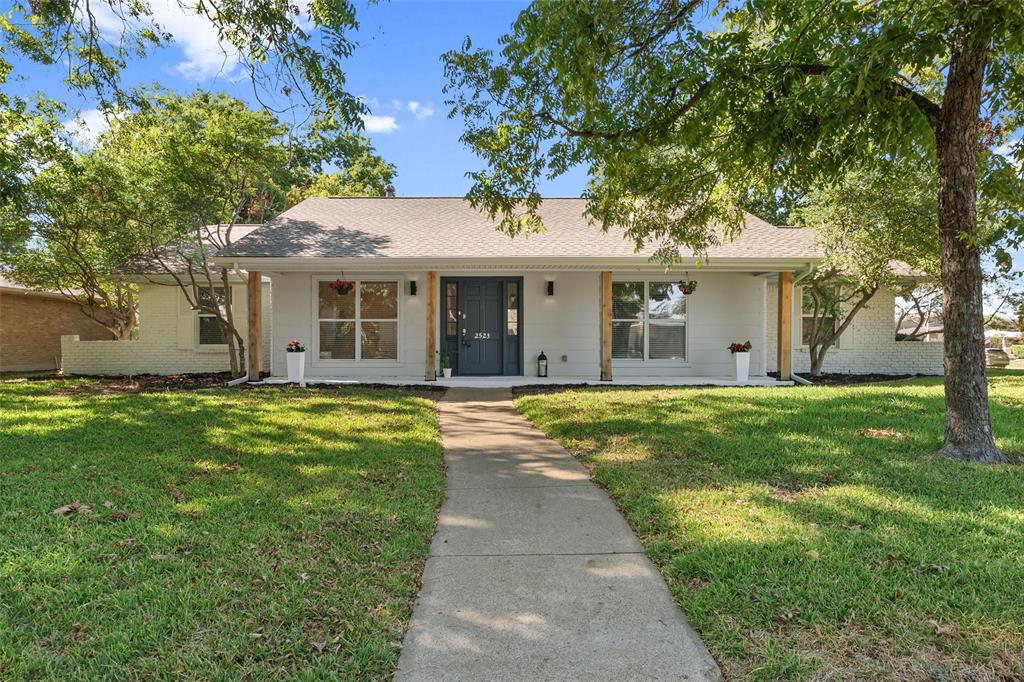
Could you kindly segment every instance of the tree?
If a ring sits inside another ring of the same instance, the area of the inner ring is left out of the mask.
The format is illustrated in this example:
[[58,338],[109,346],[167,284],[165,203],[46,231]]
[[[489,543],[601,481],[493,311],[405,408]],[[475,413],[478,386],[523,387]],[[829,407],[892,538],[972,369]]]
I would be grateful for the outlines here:
[[156,90],[140,110],[116,117],[110,130],[100,136],[94,153],[108,164],[131,191],[121,195],[123,209],[147,236],[148,245],[134,267],[158,282],[170,279],[193,309],[215,317],[228,346],[232,373],[239,376],[245,368],[245,341],[235,320],[231,286],[241,274],[211,262],[213,253],[230,245],[237,236],[236,224],[262,221],[274,214],[273,196],[282,194],[274,181],[292,175],[289,130],[267,111],[251,111],[243,102],[223,94],[196,93],[187,97]]
[[287,193],[287,205],[292,206],[309,197],[350,196],[384,196],[387,187],[392,184],[396,173],[395,167],[376,154],[369,140],[361,136],[353,136],[350,140],[350,145],[345,151],[344,167],[333,173],[319,173],[306,182],[292,186]]
[[[445,56],[450,110],[466,122],[462,140],[483,158],[487,168],[470,174],[473,184],[467,196],[511,233],[540,229],[538,182],[584,164],[591,170],[587,214],[602,225],[619,224],[634,241],[659,243],[661,259],[677,258],[680,244],[704,252],[710,244],[733,237],[741,227],[741,201],[752,194],[763,196],[786,186],[811,187],[838,180],[850,169],[903,160],[934,165],[941,272],[945,303],[946,429],[941,455],[990,462],[1003,460],[992,439],[983,360],[980,210],[999,217],[1000,229],[1021,231],[1021,180],[1015,167],[990,150],[1020,128],[1024,107],[1024,5],[1017,0],[988,0],[795,3],[787,0],[729,3],[695,0],[599,0],[595,2],[536,1],[517,18],[498,55],[467,44]],[[1024,160],[1024,144],[1012,147],[1017,160]]]
[[135,0],[109,0],[101,4],[84,0],[13,0],[0,23],[0,84],[16,69],[10,59],[18,58],[44,66],[59,65],[68,87],[95,98],[102,108],[131,109],[146,103],[147,97],[122,86],[122,72],[130,63],[168,45],[175,38],[161,23],[160,10],[204,17],[217,29],[228,70],[237,62],[251,77],[256,95],[267,105],[281,110],[299,103],[310,111],[320,127],[332,129],[361,127],[360,114],[365,113],[363,101],[347,92],[342,62],[355,48],[347,33],[357,28],[354,6],[349,0],[303,3],[304,9],[289,0],[177,0],[162,7]]
[[0,255],[12,280],[35,289],[56,291],[77,304],[87,316],[110,331],[117,340],[129,340],[137,323],[136,286],[124,279],[122,269],[125,263],[140,255],[148,242],[147,235],[137,229],[118,201],[127,188],[119,183],[116,171],[93,154],[76,154],[69,148],[54,144],[44,166],[26,183],[19,200],[0,205]]
[[924,169],[916,169],[905,165],[882,166],[850,171],[837,182],[812,190],[801,207],[794,210],[791,216],[795,223],[812,227],[824,254],[824,262],[803,284],[804,293],[811,305],[811,331],[807,340],[811,363],[811,376],[819,376],[828,352],[881,287],[896,290],[908,274],[936,277],[938,270],[936,199],[933,176]]

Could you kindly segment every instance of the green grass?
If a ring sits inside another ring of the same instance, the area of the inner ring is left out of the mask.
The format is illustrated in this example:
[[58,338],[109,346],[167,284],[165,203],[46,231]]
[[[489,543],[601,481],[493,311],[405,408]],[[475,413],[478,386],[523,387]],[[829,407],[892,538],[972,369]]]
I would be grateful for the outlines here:
[[991,467],[933,458],[941,443],[943,399],[940,379],[852,387],[622,390],[589,389],[521,397],[516,404],[523,413],[584,460],[627,517],[665,577],[674,596],[731,679],[991,679],[992,672],[1009,680],[1024,677],[1024,436],[1024,373],[992,372],[992,412],[997,443],[1017,463]]
[[[93,382],[10,382],[0,386],[0,679],[337,679],[382,679],[391,675],[411,610],[444,488],[442,456],[432,401],[397,392],[368,390],[208,390],[109,395]],[[91,506],[92,514],[53,515],[50,511],[76,501]]]

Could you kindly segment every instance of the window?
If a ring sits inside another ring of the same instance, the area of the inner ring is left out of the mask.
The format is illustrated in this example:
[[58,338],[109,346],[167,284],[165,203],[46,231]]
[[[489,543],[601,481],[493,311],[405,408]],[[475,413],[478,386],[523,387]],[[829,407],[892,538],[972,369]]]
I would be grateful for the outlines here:
[[507,290],[506,299],[506,332],[508,336],[517,336],[519,328],[518,319],[518,282],[507,282],[506,286]]
[[458,287],[457,283],[450,282],[446,284],[446,312],[445,316],[446,322],[446,337],[457,337],[458,329],[457,293]]
[[197,313],[198,321],[198,345],[222,345],[227,343],[223,328],[214,313],[206,311],[214,307],[219,309],[222,315],[226,315],[226,298],[223,286],[211,288],[201,288],[197,289],[198,303],[200,309]]
[[[802,303],[801,332],[802,345],[809,346],[815,331],[814,300],[809,288],[802,288]],[[836,330],[836,319],[831,316],[826,316],[819,319],[820,324],[826,329]],[[833,344],[834,349],[839,347],[839,338]]]
[[686,360],[686,298],[675,283],[665,282],[630,281],[612,283],[612,357],[616,359],[657,360]]
[[395,281],[357,281],[355,287],[344,295],[330,288],[328,281],[319,281],[318,287],[319,360],[398,360],[398,299],[399,283]]

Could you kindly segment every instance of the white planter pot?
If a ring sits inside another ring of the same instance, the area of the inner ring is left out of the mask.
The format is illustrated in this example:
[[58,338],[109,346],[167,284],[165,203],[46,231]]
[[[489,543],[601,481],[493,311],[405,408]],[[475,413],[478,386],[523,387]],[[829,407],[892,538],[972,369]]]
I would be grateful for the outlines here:
[[287,363],[287,371],[288,381],[294,383],[301,383],[304,381],[305,361],[305,351],[286,353]]
[[450,368],[442,368],[442,373],[444,378],[451,378],[452,372],[452,368],[448,367]]
[[748,381],[749,376],[750,356],[750,352],[737,352],[733,354],[735,362],[735,380],[738,382],[744,382]]

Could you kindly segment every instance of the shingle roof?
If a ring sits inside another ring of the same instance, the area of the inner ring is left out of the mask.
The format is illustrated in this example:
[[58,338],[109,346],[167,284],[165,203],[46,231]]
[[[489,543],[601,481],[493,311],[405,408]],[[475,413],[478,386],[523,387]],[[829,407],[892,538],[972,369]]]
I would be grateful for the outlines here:
[[[154,253],[138,258],[125,269],[129,274],[154,276],[169,274],[169,270],[179,275],[188,273],[188,259],[197,251],[194,242],[170,243],[157,249]],[[229,240],[232,244],[265,225],[236,223],[231,225],[208,225],[203,240],[207,256],[213,256],[224,243]],[[219,268],[210,263],[211,274],[219,272]]]
[[[583,215],[587,201],[575,198],[544,199],[539,212],[546,229],[544,233],[512,238],[496,229],[492,221],[461,198],[309,198],[218,253],[220,257],[278,258],[282,257],[311,258],[531,258],[554,257],[649,258],[657,248],[655,244],[636,252],[633,241],[626,239],[620,229],[603,233]],[[742,234],[735,240],[709,249],[709,258],[796,259],[820,257],[810,229],[776,227],[748,213]],[[681,252],[681,257],[693,257],[691,252]]]

